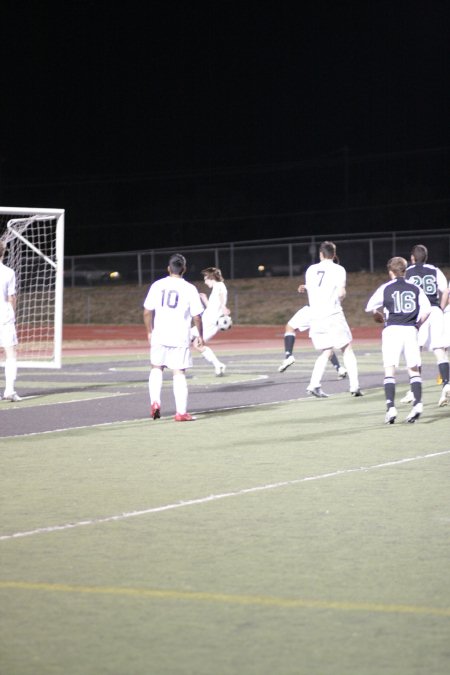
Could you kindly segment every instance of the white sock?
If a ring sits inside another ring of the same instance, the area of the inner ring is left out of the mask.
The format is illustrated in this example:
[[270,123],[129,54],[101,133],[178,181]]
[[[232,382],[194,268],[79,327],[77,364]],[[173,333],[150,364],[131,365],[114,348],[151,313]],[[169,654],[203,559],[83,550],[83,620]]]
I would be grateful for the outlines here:
[[201,353],[202,355],[208,362],[213,364],[215,368],[218,368],[221,364],[221,363],[215,355],[213,351],[208,347],[206,347],[204,351]]
[[182,414],[186,413],[187,411],[188,388],[185,373],[181,372],[173,373],[173,390],[175,401],[176,412]]
[[151,404],[152,403],[156,402],[160,404],[161,400],[161,392],[163,377],[163,371],[158,368],[152,368],[150,372],[149,379],[149,392]]
[[308,387],[310,389],[314,389],[321,386],[321,381],[326,367],[329,359],[329,354],[323,351],[316,360],[311,377],[310,383]]
[[5,360],[5,385],[4,396],[9,396],[13,394],[15,390],[15,382],[17,375],[17,361],[15,357],[7,357]]
[[352,348],[347,346],[343,353],[343,361],[348,373],[350,391],[355,391],[359,389],[359,382],[357,360]]

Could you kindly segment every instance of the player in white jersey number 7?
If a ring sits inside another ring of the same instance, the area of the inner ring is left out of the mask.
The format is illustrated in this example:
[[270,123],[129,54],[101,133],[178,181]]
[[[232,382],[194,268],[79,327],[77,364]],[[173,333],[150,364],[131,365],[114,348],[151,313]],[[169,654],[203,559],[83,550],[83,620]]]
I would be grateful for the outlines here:
[[320,398],[326,398],[327,394],[322,391],[321,382],[328,361],[334,349],[342,350],[344,365],[348,375],[350,392],[353,397],[362,397],[359,382],[357,361],[351,344],[352,340],[352,335],[344,314],[341,303],[346,294],[346,270],[337,262],[336,247],[333,242],[325,241],[320,246],[319,250],[320,262],[309,266],[305,275],[305,284],[303,288],[307,291],[310,310],[310,328],[309,335],[316,350],[321,352],[316,360],[307,390],[307,394]]

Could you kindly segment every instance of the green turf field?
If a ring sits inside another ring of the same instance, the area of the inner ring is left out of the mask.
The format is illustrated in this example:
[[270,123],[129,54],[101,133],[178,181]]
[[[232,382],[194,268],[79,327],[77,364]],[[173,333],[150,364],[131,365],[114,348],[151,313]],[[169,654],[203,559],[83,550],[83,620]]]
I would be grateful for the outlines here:
[[323,401],[307,399],[200,415],[196,424],[176,425],[168,417],[155,423],[145,420],[0,440],[1,495],[0,572],[0,671],[2,675],[229,675],[329,675],[431,675],[448,674],[450,666],[450,500],[450,409],[436,407],[436,383],[427,382],[424,391],[426,412],[417,424],[382,425],[384,406],[382,388],[370,390],[356,402],[344,393]]

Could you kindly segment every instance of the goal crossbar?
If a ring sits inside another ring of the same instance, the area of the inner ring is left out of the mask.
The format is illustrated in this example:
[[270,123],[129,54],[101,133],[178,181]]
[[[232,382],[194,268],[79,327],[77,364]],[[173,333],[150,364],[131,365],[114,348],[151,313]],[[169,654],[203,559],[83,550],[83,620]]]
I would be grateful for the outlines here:
[[6,245],[5,264],[14,269],[16,276],[16,326],[19,343],[17,349],[18,366],[32,368],[60,368],[62,361],[64,233],[64,209],[51,209],[12,207],[0,207],[0,238]]

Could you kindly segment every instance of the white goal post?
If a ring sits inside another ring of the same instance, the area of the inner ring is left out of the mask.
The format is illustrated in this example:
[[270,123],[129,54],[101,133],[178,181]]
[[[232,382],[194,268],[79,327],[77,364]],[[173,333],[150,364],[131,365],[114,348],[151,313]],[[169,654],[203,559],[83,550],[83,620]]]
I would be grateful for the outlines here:
[[17,363],[19,367],[40,368],[61,368],[62,359],[64,235],[64,209],[52,209],[12,207],[0,207],[0,239],[7,245],[3,263],[14,269],[16,276],[16,328],[18,336]]

